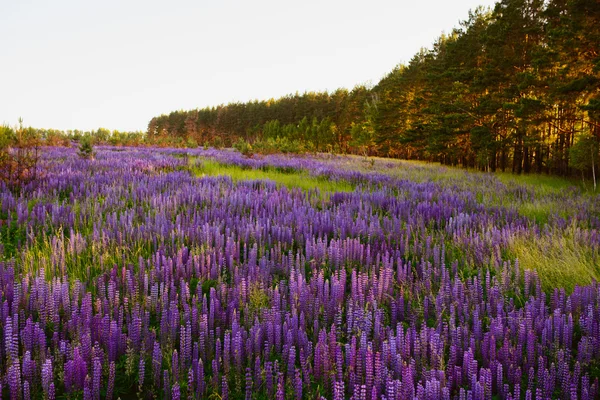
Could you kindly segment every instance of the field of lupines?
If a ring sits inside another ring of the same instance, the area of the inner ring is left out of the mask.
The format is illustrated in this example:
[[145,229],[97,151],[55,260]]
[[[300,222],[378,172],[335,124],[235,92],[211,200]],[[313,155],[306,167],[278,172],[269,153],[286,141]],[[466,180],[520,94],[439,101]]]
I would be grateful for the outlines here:
[[[595,399],[600,395],[600,255],[600,201],[576,189],[537,187],[488,175],[385,160],[364,161],[358,158],[270,156],[256,159],[225,150],[98,149],[96,160],[78,159],[75,149],[44,149],[44,178],[17,193],[1,188],[0,231],[2,259],[0,266],[0,395],[16,399],[99,398],[328,399],[372,400],[377,399]],[[219,175],[217,169],[243,171],[249,179]],[[300,183],[310,181],[316,189],[307,189]]]

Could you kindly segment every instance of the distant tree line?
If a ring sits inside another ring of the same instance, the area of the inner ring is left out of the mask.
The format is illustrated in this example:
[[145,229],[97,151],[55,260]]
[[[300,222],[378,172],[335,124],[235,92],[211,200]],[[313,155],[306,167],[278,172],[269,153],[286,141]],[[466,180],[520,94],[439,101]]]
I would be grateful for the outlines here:
[[406,65],[400,65],[373,87],[358,86],[351,91],[340,89],[334,92],[294,94],[278,99],[231,104],[189,111],[177,111],[153,118],[148,125],[149,138],[171,137],[214,145],[231,145],[242,140],[252,144],[278,141],[301,150],[364,154],[434,161],[492,171],[532,172],[570,175],[576,169],[590,173],[593,166],[597,167],[600,131],[600,3],[596,0],[502,0],[493,10],[477,9],[456,29],[440,37],[431,49],[423,49]]
[[[155,141],[150,140],[145,132],[141,131],[127,131],[109,130],[105,128],[100,128],[96,130],[82,131],[84,130],[63,130],[26,127],[20,122],[18,127],[13,127],[5,124],[0,126],[0,140],[9,143],[13,143],[20,132],[30,138],[35,138],[36,142],[41,146],[52,146],[67,147],[78,144],[83,141],[88,141],[93,145],[136,146],[160,146],[183,147],[189,144],[181,141],[176,138],[164,138],[162,142]],[[192,145],[196,147],[197,143]]]
[[148,134],[149,138],[175,137],[217,147],[230,146],[240,139],[252,143],[264,141],[264,143],[277,141],[309,151],[324,151],[347,152],[351,151],[350,144],[353,124],[362,121],[364,104],[372,93],[366,86],[357,86],[353,90],[339,89],[332,93],[322,92],[312,92],[290,95],[277,99],[244,103],[235,103],[197,110],[179,111],[153,118],[148,125]]

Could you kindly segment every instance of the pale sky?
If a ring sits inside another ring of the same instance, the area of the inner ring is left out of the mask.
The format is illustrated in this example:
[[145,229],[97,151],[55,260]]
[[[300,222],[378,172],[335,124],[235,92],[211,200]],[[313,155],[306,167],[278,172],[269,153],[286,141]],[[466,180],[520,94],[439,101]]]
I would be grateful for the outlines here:
[[430,47],[442,32],[449,32],[468,16],[468,11],[480,5],[493,6],[493,0],[360,0],[320,0],[172,1],[0,0],[0,123],[16,124],[19,117],[23,117],[25,125],[43,128],[92,130],[100,127],[122,130],[146,130],[149,120],[154,116],[180,109],[185,110],[231,102],[275,98],[294,92],[333,90],[340,87],[351,88],[358,84],[375,84],[399,63],[408,62],[421,47]]

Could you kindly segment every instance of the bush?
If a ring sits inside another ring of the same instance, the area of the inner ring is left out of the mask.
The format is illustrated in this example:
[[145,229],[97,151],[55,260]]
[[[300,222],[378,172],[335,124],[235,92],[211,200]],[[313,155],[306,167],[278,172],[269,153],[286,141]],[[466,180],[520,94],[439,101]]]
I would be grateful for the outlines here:
[[43,132],[44,146],[64,147],[70,147],[70,138],[59,131],[53,130],[48,130]]
[[291,140],[286,137],[279,137],[273,138],[269,138],[265,140],[264,139],[259,141],[255,142],[254,149],[256,153],[265,154],[282,153],[301,154],[307,152],[307,148],[301,141],[297,140]]
[[41,142],[39,136],[35,130],[31,128],[24,128],[21,119],[19,119],[19,127],[15,129],[5,126],[0,127],[0,180],[13,190],[17,190],[26,184],[36,180],[39,174],[38,168],[38,164],[40,156],[40,148]]
[[242,154],[247,157],[252,157],[253,153],[253,149],[251,144],[240,138],[240,139],[233,144],[234,149],[235,149]]
[[93,160],[95,156],[95,153],[93,147],[91,138],[88,136],[84,136],[80,142],[79,148],[79,152],[78,153],[80,157],[86,159]]
[[225,145],[224,140],[219,136],[215,136],[212,140],[212,145],[214,148],[219,149],[223,148]]
[[192,137],[188,137],[185,144],[185,147],[190,148],[197,148],[199,145],[197,141]]

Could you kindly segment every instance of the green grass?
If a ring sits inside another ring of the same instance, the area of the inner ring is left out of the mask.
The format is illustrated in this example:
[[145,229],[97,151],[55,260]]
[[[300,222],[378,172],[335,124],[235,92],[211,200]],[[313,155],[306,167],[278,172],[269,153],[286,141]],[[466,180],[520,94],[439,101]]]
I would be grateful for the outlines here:
[[[519,214],[529,218],[541,225],[545,224],[551,215],[557,215],[567,219],[572,210],[565,209],[564,200],[565,196],[575,196],[582,201],[595,194],[588,188],[587,189],[577,180],[560,177],[537,174],[520,175],[516,175],[508,173],[496,173],[497,179],[508,186],[521,185],[533,190],[535,194],[535,199],[526,201],[505,199],[504,206],[514,206]],[[509,201],[508,205],[505,200]]]
[[563,217],[567,217],[566,211],[560,209],[560,203],[555,201],[551,202],[537,200],[539,201],[528,202],[524,202],[516,206],[516,209],[519,214],[534,221],[539,225],[543,225],[547,223],[549,218],[553,213]]
[[506,184],[510,184],[511,183],[532,186],[536,191],[536,193],[544,194],[549,193],[555,193],[575,187],[580,189],[584,189],[582,185],[581,181],[562,177],[539,174],[525,174],[517,175],[507,172],[498,172],[494,174],[500,181]]
[[224,164],[208,159],[204,159],[200,162],[195,159],[190,159],[190,169],[197,177],[208,176],[227,176],[231,177],[233,181],[252,180],[271,180],[282,186],[289,188],[299,188],[303,190],[308,190],[319,189],[320,193],[337,192],[350,192],[354,190],[354,186],[346,181],[334,181],[324,177],[315,177],[304,171],[281,171],[274,168],[262,169],[254,169],[244,168],[233,165]]
[[571,226],[563,231],[552,231],[539,237],[535,236],[515,236],[510,243],[508,250],[519,262],[522,270],[528,269],[537,271],[542,283],[543,290],[548,291],[558,287],[564,287],[568,292],[572,291],[575,285],[583,285],[590,284],[593,280],[600,281],[600,255],[598,249],[591,246],[578,238],[578,228]]

